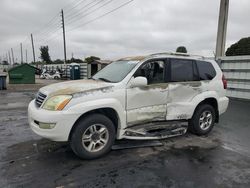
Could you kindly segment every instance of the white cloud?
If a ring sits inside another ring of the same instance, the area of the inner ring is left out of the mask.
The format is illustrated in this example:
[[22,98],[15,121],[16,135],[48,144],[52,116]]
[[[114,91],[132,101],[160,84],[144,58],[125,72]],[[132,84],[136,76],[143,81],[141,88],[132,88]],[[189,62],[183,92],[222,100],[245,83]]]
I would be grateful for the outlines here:
[[[197,0],[136,0],[127,6],[95,22],[71,31],[70,30],[110,10],[126,1],[127,0],[115,0],[107,6],[85,17],[69,20],[72,7],[78,0],[71,1],[63,0],[55,0],[51,1],[47,0],[2,0],[0,3],[0,55],[3,54],[12,47],[15,51],[16,57],[20,56],[19,47],[19,43],[27,39],[23,44],[25,49],[28,48],[29,58],[31,61],[31,47],[29,34],[40,29],[53,17],[58,14],[55,21],[56,25],[49,25],[50,30],[46,33],[46,29],[40,33],[34,33],[34,37],[36,48],[36,56],[39,57],[39,46],[43,44],[49,45],[52,58],[63,58],[62,36],[60,26],[60,17],[59,12],[62,7],[65,7],[65,15],[68,58],[73,52],[75,57],[82,58],[85,56],[94,55],[109,59],[130,55],[138,55],[161,51],[174,51],[178,45],[185,45],[190,53],[212,56],[215,49],[219,4],[218,0],[203,1]],[[250,2],[247,0],[235,1],[230,1],[230,10],[228,28],[227,46],[243,37],[249,36],[250,30],[249,20],[250,8]],[[83,16],[92,10],[83,9],[84,3],[77,8],[81,10]],[[86,0],[87,3],[94,0]]]

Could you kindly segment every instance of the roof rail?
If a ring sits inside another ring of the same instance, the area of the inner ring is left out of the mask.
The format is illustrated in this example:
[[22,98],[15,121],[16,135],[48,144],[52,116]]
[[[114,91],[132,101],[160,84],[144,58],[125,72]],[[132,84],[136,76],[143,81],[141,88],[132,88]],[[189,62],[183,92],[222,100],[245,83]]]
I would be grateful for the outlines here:
[[198,57],[204,59],[206,58],[204,56],[189,54],[185,53],[173,52],[164,52],[160,53],[150,54],[150,56],[165,55],[173,55],[177,56],[192,57]]

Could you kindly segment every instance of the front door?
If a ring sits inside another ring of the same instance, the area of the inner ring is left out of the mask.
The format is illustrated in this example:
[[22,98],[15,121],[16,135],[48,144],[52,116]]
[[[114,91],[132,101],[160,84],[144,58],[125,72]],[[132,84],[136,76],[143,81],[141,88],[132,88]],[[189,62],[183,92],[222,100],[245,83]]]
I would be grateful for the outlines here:
[[168,85],[165,80],[165,69],[166,65],[165,60],[155,60],[144,63],[141,67],[140,66],[134,75],[132,79],[138,76],[146,77],[148,81],[148,85],[143,87],[136,87],[132,88],[128,87],[127,90],[127,122],[128,126],[156,121],[162,121],[166,120],[166,108],[168,96]]

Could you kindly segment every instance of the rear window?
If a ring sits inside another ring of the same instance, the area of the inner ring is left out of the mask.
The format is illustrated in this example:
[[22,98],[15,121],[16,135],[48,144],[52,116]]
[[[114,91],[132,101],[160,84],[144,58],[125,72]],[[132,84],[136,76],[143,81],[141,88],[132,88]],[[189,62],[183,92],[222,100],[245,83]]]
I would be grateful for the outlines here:
[[208,62],[202,61],[197,61],[197,65],[200,77],[200,80],[211,80],[216,76],[216,72],[212,64]]

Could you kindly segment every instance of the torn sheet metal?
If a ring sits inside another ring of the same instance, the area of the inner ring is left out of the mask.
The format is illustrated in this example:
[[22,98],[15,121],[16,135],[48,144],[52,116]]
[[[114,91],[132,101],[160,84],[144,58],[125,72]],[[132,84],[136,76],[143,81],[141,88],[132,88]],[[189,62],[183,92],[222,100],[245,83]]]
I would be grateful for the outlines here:
[[164,121],[166,117],[166,105],[157,105],[153,106],[146,107],[130,110],[127,113],[128,125],[138,124],[143,123],[154,121]]
[[167,108],[168,90],[168,84],[164,83],[160,84],[149,85],[148,87],[134,88],[127,89],[127,124],[130,125],[142,123],[146,123],[152,121],[161,121],[166,119]]

